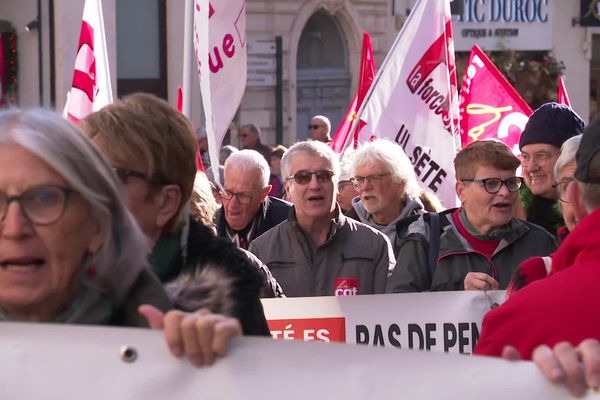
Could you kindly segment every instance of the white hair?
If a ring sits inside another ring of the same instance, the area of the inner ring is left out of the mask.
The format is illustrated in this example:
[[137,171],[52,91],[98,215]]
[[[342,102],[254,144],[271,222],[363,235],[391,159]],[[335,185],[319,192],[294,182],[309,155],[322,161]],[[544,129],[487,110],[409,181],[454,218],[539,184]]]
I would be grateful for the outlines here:
[[261,188],[265,188],[269,184],[270,168],[264,157],[258,152],[254,150],[244,149],[230,155],[227,159],[224,165],[225,175],[227,172],[228,168],[232,167],[250,173],[250,176],[254,176],[257,181],[261,186]]
[[404,184],[404,193],[410,198],[416,199],[420,196],[421,191],[418,185],[417,178],[411,163],[401,146],[396,143],[386,139],[378,139],[360,146],[354,154],[352,160],[352,170],[354,175],[357,168],[379,162],[384,164],[391,174],[393,181],[399,183]]
[[554,167],[554,176],[556,180],[560,174],[560,172],[566,165],[576,161],[576,153],[578,149],[582,139],[582,134],[574,136],[565,141],[561,147],[560,155],[557,160]]

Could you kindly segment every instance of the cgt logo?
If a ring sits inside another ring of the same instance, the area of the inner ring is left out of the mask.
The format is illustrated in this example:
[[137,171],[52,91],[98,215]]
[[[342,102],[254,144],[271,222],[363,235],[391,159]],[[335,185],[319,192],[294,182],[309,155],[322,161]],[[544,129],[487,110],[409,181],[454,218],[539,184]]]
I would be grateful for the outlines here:
[[345,318],[341,317],[334,317],[330,318],[310,318],[296,319],[274,320],[267,320],[272,337],[276,339],[289,340],[314,341],[327,342],[346,342],[346,335]]
[[359,280],[355,278],[336,278],[334,284],[334,296],[347,296],[358,295]]

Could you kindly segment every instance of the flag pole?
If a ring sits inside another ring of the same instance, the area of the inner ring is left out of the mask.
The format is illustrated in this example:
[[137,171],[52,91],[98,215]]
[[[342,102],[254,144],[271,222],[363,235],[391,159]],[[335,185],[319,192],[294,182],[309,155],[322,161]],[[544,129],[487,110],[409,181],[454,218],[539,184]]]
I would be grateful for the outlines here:
[[183,73],[182,82],[183,80],[182,112],[186,117],[191,118],[191,104],[192,82],[193,43],[193,32],[194,10],[194,0],[185,0],[184,7],[185,7],[184,26]]

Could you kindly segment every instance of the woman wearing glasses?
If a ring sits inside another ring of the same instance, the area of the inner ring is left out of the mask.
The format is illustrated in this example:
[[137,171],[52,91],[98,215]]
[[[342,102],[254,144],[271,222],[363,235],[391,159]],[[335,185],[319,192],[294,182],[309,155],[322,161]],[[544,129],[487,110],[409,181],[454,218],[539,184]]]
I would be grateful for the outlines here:
[[[566,195],[567,188],[574,180],[574,175],[576,168],[576,153],[583,135],[577,135],[565,141],[561,148],[560,155],[557,160],[554,169],[554,175],[557,180],[553,186],[557,192],[559,200],[559,205],[565,225],[566,226],[558,230],[559,238],[562,242],[578,222],[574,211]],[[558,272],[552,270],[552,256],[545,257],[533,257],[524,261],[515,273],[508,288],[507,297],[509,297],[517,291],[531,283],[547,276],[551,273]]]
[[550,234],[540,227],[512,217],[522,178],[514,175],[520,162],[504,144],[494,141],[479,141],[471,144],[458,153],[454,161],[457,179],[456,192],[462,204],[460,208],[440,216],[440,228],[438,251],[434,260],[429,260],[430,228],[423,216],[409,226],[409,234],[399,251],[397,267],[388,281],[387,291],[398,292],[433,290],[479,290],[506,289],[514,271],[521,262],[531,256],[545,256],[555,250],[556,246]]
[[164,327],[172,352],[179,357],[185,351],[195,365],[209,364],[225,350],[228,338],[241,332],[238,321],[204,312],[194,315],[172,310],[167,317],[163,313],[173,307],[157,279],[148,271],[146,259],[149,249],[146,239],[122,201],[114,174],[93,145],[80,131],[58,115],[44,110],[11,110],[0,114],[0,320],[108,325]]

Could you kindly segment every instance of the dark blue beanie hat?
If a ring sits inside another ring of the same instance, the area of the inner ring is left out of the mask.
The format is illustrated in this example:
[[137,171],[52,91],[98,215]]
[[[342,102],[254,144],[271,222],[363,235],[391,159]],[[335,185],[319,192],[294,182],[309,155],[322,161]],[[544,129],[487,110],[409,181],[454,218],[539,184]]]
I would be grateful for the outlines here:
[[542,105],[531,115],[520,137],[519,148],[522,149],[525,145],[541,143],[553,145],[560,148],[565,141],[574,136],[582,133],[586,125],[584,121],[568,106],[552,102]]

